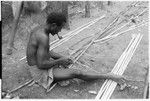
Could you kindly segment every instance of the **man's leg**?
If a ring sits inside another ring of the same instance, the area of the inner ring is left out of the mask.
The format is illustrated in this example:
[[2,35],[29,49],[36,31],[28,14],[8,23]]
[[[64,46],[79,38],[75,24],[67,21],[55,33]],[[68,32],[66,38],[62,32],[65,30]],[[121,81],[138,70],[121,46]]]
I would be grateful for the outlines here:
[[67,68],[67,69],[58,68],[54,68],[53,72],[54,78],[54,82],[57,82],[70,79],[76,78],[86,81],[91,81],[101,79],[110,79],[115,81],[120,84],[125,83],[125,79],[121,76],[112,74],[111,73],[105,74],[101,74],[96,72],[90,71],[86,72],[79,70],[75,69],[71,69]]

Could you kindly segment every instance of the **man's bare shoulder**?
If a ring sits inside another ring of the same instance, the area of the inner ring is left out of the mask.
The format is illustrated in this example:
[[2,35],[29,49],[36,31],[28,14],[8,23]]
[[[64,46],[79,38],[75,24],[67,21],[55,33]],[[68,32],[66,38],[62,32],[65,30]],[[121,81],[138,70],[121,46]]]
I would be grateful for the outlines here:
[[39,43],[46,44],[47,44],[48,40],[48,36],[46,36],[45,32],[43,30],[39,30],[35,33],[36,35],[36,37]]

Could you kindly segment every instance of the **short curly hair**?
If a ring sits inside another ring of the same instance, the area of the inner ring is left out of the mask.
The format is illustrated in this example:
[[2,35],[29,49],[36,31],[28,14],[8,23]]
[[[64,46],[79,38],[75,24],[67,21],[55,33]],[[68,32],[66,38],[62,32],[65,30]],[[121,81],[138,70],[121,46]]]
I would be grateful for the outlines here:
[[50,13],[47,17],[46,23],[49,24],[56,23],[57,26],[59,26],[63,25],[64,21],[66,24],[66,16],[62,13],[56,13],[52,12],[54,13]]

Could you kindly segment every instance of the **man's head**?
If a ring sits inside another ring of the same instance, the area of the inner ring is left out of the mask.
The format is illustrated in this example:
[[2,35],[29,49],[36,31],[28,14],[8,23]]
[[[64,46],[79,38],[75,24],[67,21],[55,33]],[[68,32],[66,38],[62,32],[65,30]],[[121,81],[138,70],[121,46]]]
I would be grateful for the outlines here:
[[47,24],[49,33],[51,33],[53,35],[58,34],[58,32],[60,32],[62,28],[65,24],[66,23],[66,19],[65,15],[64,15],[61,13],[53,13],[49,14],[47,18],[46,23]]

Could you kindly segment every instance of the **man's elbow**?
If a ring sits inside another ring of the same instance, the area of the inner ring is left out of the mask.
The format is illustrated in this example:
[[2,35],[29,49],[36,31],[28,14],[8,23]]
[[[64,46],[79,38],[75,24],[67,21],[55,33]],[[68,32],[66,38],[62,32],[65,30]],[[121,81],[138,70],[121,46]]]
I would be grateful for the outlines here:
[[45,70],[46,69],[50,69],[51,66],[47,66],[46,64],[42,63],[41,63],[37,65],[38,69],[44,69]]
[[38,70],[39,69],[43,69],[43,65],[44,64],[40,63],[38,64],[37,65]]

